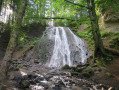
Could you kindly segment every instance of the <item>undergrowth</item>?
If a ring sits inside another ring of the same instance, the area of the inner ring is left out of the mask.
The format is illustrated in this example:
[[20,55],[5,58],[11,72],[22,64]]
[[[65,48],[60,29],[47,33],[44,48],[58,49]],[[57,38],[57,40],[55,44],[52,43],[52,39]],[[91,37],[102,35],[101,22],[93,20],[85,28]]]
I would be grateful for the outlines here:
[[86,32],[77,32],[77,35],[81,38],[86,39],[84,40],[88,41],[88,48],[92,50],[94,49],[94,42],[92,38],[93,38],[91,33],[88,31],[84,31]]
[[34,47],[34,46],[40,39],[40,37],[36,37],[34,38],[27,36],[23,36],[25,37],[22,36],[20,37],[19,37],[17,46],[18,50],[22,49],[24,46],[25,45],[27,44],[31,46],[29,47]]
[[[104,30],[100,30],[100,31],[101,36],[104,44],[104,42],[108,42],[107,45],[109,42],[109,48],[113,48],[117,50],[119,50],[119,33],[115,33],[106,31]],[[83,31],[77,32],[77,35],[81,38],[85,39],[88,43],[88,48],[92,50],[93,52],[94,48],[94,41],[91,33],[87,30]],[[96,60],[97,65],[98,63],[98,66],[105,66],[106,64],[107,63],[113,60],[111,56],[103,56],[97,59]],[[108,53],[107,50],[105,51],[109,54],[111,54],[111,51],[110,53],[108,49]]]

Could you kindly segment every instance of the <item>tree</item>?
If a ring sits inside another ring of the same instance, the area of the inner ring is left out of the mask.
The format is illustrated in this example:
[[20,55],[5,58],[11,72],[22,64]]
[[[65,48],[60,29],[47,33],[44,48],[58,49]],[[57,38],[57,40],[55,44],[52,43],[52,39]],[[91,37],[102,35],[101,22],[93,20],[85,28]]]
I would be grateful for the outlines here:
[[92,29],[91,31],[93,36],[94,42],[94,48],[93,59],[94,61],[96,57],[100,57],[101,56],[106,55],[105,52],[104,46],[102,41],[101,36],[99,29],[98,20],[95,9],[95,5],[94,1],[96,0],[86,0],[87,4],[88,5],[77,4],[67,0],[65,0],[66,2],[82,7],[89,9],[88,10],[89,17],[91,21],[91,25]]
[[9,70],[10,63],[12,59],[12,55],[15,49],[17,40],[17,35],[18,37],[19,32],[22,22],[23,17],[25,13],[25,11],[27,4],[27,0],[22,0],[22,2],[21,6],[19,10],[19,12],[17,16],[17,18],[13,26],[13,31],[12,29],[11,35],[8,46],[7,45],[7,49],[4,57],[1,65],[0,72],[0,76],[1,74],[0,79],[0,85],[1,83],[0,90],[2,86],[2,85],[4,82],[7,76],[8,68]]
[[95,9],[95,5],[94,0],[87,0],[87,4],[89,9],[89,15],[91,22],[92,29],[92,33],[94,41],[94,48],[93,59],[95,59],[95,57],[106,55],[105,52],[103,42],[101,38],[101,34],[100,34],[98,20]]
[[1,11],[3,0],[0,0],[0,13]]

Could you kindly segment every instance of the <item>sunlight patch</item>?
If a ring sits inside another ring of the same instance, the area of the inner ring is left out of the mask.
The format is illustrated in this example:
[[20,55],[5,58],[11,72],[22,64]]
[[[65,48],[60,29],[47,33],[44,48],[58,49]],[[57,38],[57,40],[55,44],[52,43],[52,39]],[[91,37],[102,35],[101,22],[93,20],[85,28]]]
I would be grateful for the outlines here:
[[20,70],[21,75],[23,76],[27,75],[27,73]]

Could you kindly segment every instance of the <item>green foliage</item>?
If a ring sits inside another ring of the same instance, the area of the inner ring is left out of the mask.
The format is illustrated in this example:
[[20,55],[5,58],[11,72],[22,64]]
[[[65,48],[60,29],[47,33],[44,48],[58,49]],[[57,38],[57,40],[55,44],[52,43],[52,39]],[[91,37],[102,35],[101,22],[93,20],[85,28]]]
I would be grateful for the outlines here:
[[29,43],[32,48],[36,43],[37,43],[40,38],[36,37],[37,38],[34,38],[27,36],[25,34],[21,36],[19,36],[17,45],[19,49],[23,48],[23,46]]
[[115,48],[115,49],[119,50],[119,33],[116,33],[116,35],[115,33],[113,37],[111,41],[110,39],[109,45],[111,48]]
[[[94,41],[92,35],[93,34],[89,31],[87,30],[84,32],[85,31],[81,32],[77,32],[77,34],[79,37],[84,39],[88,41],[88,46],[92,51],[94,48]],[[89,29],[89,28],[88,27],[88,29]]]
[[97,60],[96,59],[96,63],[98,67],[101,66],[101,63]]
[[3,28],[6,30],[11,30],[11,26],[8,24],[6,24]]
[[114,36],[114,33],[103,30],[100,30],[100,35],[101,33],[102,40],[106,40]]
[[103,56],[99,58],[95,58],[97,59],[95,60],[98,67],[100,66],[104,66],[105,67],[107,63],[108,63],[113,60],[113,58],[109,56]]
[[40,38],[37,38],[29,44],[31,45],[29,46],[34,47],[36,45]]
[[102,13],[103,12],[104,14],[105,11],[110,9],[110,11],[111,9],[113,13],[119,12],[119,8],[118,10],[119,6],[118,3],[119,5],[119,1],[117,0],[95,0],[95,2],[100,9]]
[[104,30],[99,30],[102,32],[100,32],[102,37],[108,37],[112,35],[113,33],[112,32],[108,32]]
[[109,47],[112,48],[119,50],[119,33],[115,33],[106,31],[104,30],[100,30],[101,36],[104,42],[105,41],[109,41]]
[[111,78],[112,76],[112,74],[108,72],[106,74],[105,72],[105,76],[108,78]]
[[[29,2],[26,10],[26,14],[24,18],[24,22],[25,24],[35,22],[47,23],[46,22],[50,20],[46,20],[42,18],[44,17],[60,17],[72,19],[76,21],[77,21],[76,25],[80,23],[78,23],[80,18],[81,22],[84,20],[83,18],[85,18],[86,20],[87,14],[87,9],[85,8],[80,7],[76,5],[71,4],[63,0],[33,0]],[[65,26],[70,26],[70,22],[67,21],[69,20],[60,20],[56,19],[55,22],[57,23],[56,26],[60,26],[58,25]],[[71,1],[71,2],[84,5],[86,5],[86,2],[83,0],[75,0],[75,2],[74,1],[74,0]],[[81,20],[82,18],[83,20]]]
[[46,24],[46,20],[44,19],[40,19],[45,16],[47,8],[46,10],[47,1],[46,3],[47,0],[33,0],[29,2],[27,6],[26,13],[25,11],[24,23],[26,24],[35,22],[39,22],[44,24],[45,22]]

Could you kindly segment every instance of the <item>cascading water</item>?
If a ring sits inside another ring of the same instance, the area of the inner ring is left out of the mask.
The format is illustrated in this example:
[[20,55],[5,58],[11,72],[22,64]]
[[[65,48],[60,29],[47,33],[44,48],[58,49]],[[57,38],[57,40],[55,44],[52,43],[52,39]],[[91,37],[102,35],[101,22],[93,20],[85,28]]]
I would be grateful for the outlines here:
[[37,59],[38,59],[47,66],[50,67],[61,67],[67,64],[67,65],[71,66],[83,63],[85,63],[88,57],[87,52],[87,48],[86,50],[85,44],[82,39],[81,39],[74,34],[68,27],[48,27],[44,33],[40,41],[39,40],[39,44],[36,46],[34,51],[35,51],[33,56]]
[[[53,67],[61,67],[59,66],[67,64],[71,66],[72,64],[72,62],[70,58],[70,53],[68,41],[66,33],[63,27],[57,28],[59,27],[56,27],[55,42],[53,53],[52,58],[51,56],[51,60],[48,66]],[[60,31],[62,33],[60,36]]]

